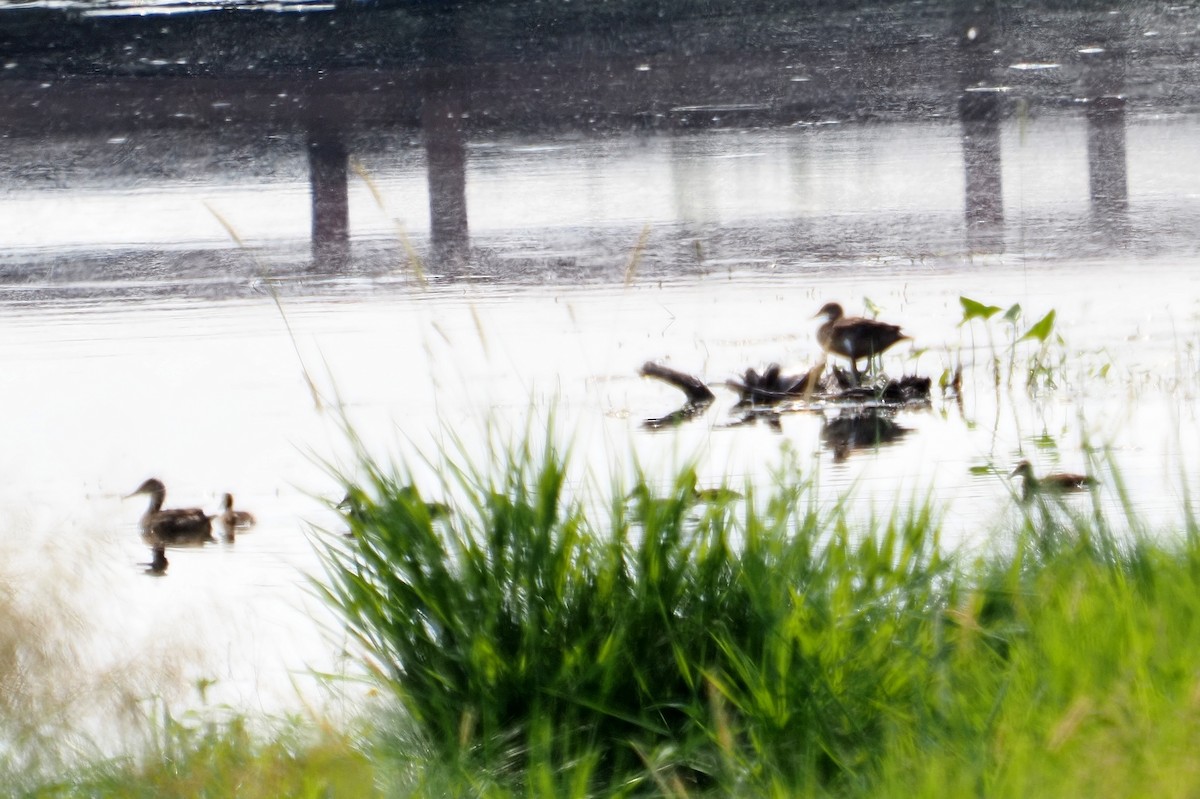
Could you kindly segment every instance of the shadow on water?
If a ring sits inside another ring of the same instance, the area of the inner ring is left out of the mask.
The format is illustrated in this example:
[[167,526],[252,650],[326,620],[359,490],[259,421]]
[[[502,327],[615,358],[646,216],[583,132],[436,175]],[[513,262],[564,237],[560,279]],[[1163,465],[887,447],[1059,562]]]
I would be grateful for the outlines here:
[[868,408],[864,409],[839,410],[832,418],[824,416],[821,434],[822,441],[831,452],[835,463],[843,461],[856,451],[868,451],[897,442],[912,431],[894,421],[895,409]]

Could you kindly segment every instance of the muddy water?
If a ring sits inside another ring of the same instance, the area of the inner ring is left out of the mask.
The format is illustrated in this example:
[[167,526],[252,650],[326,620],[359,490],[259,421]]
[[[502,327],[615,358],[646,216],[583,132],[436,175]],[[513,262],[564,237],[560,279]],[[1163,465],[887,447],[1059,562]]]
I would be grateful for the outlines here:
[[[1179,222],[1195,216],[1194,120],[1145,120],[1130,129],[1132,244],[1100,252],[1067,221],[1087,217],[1086,178],[1079,127],[1070,119],[1006,129],[1007,254],[962,256],[962,180],[953,125],[705,135],[686,138],[477,145],[469,182],[472,229],[492,257],[467,280],[436,274],[424,289],[399,269],[365,268],[355,277],[284,281],[277,306],[255,270],[222,272],[239,257],[204,203],[214,203],[273,264],[269,243],[304,236],[304,186],[143,186],[132,192],[14,190],[0,197],[0,212],[25,226],[6,226],[8,275],[0,321],[0,388],[6,422],[0,457],[0,517],[15,579],[30,587],[79,584],[73,598],[114,661],[154,653],[173,662],[145,691],[174,696],[187,680],[216,679],[208,698],[250,710],[283,708],[316,693],[308,669],[342,670],[336,622],[310,596],[305,575],[318,573],[311,528],[338,525],[325,503],[340,497],[326,460],[352,471],[341,426],[343,413],[375,452],[432,452],[454,432],[477,457],[488,425],[514,429],[551,413],[575,445],[578,481],[627,471],[635,458],[653,475],[694,458],[703,482],[764,480],[786,446],[829,503],[853,488],[856,514],[885,514],[928,491],[946,504],[946,545],[980,547],[1015,506],[1006,472],[1022,457],[1044,470],[1089,468],[1088,449],[1100,450],[1100,507],[1120,518],[1119,483],[1147,524],[1169,530],[1200,473],[1195,395],[1200,389],[1200,284],[1193,232]],[[636,375],[644,360],[657,360],[717,382],[774,361],[799,372],[818,358],[813,313],[831,299],[859,314],[867,298],[914,337],[885,358],[887,371],[938,376],[960,362],[965,367],[962,402],[935,395],[929,408],[898,412],[893,443],[845,452],[829,444],[838,410],[784,414],[779,425],[730,426],[733,395],[720,389],[715,407],[677,430],[646,432],[641,423],[681,404],[677,390]],[[166,481],[169,505],[201,505],[213,512],[227,490],[261,522],[234,542],[171,552],[167,577],[146,577],[137,564],[149,555],[135,531],[143,500],[121,498],[150,475]],[[397,216],[421,236],[421,164],[379,157],[369,165],[388,204],[380,208],[361,185],[353,213],[357,248],[389,241]],[[1009,329],[1001,322],[961,326],[960,295],[1023,311],[1018,333],[1054,309],[1055,339],[1043,357],[1054,385],[1030,391],[1024,376],[1038,343],[1018,343],[1009,373]],[[173,247],[220,265],[173,283],[142,269],[129,240],[155,243],[159,269]],[[102,260],[112,250],[130,267],[121,282],[38,271],[73,251]],[[628,269],[642,227],[651,231],[643,260]],[[601,265],[579,280],[579,264]],[[703,252],[685,263],[671,253]]]

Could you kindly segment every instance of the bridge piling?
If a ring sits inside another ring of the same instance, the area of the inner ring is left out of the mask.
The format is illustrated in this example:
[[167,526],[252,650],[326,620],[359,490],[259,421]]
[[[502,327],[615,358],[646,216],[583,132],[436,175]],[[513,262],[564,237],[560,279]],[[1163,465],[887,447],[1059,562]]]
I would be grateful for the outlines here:
[[310,127],[307,137],[307,148],[309,164],[312,205],[312,247],[313,265],[318,268],[338,268],[345,265],[349,258],[348,153],[341,134],[330,127],[324,125]]

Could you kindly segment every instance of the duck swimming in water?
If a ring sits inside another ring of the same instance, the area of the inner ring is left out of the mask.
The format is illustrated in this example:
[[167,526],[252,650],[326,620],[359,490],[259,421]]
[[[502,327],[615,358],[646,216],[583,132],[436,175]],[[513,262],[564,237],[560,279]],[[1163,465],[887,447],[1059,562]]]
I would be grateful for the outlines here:
[[1023,478],[1022,498],[1028,500],[1033,494],[1041,492],[1048,493],[1066,493],[1086,490],[1094,487],[1097,483],[1096,479],[1088,475],[1069,473],[1059,473],[1049,474],[1039,478],[1035,476],[1031,463],[1027,460],[1021,460],[1009,476],[1013,477],[1019,476]]
[[870,359],[882,353],[899,341],[911,338],[900,331],[900,326],[860,317],[846,317],[840,304],[832,302],[825,304],[814,317],[827,319],[817,330],[817,341],[827,353],[840,355],[849,359],[855,384],[859,384],[860,380],[857,362],[864,358]]
[[256,523],[256,518],[250,512],[234,510],[233,505],[233,497],[231,493],[225,493],[222,500],[221,513],[216,517],[220,523],[228,540],[232,540],[237,529],[253,527]]
[[142,494],[150,495],[150,505],[141,518],[142,537],[153,545],[162,545],[196,543],[203,543],[214,540],[212,534],[211,517],[198,508],[174,509],[163,509],[166,491],[163,483],[155,478],[147,480],[126,498]]

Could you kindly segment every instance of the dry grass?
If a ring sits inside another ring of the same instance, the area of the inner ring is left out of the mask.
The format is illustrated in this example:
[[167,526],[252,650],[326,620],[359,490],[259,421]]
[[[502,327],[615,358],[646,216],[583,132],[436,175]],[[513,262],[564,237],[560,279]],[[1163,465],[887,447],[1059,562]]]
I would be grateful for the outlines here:
[[137,633],[125,624],[124,596],[113,596],[109,570],[112,544],[101,536],[72,535],[69,546],[60,538],[35,529],[32,520],[10,517],[1,524],[6,534],[0,537],[0,767],[17,774],[44,774],[93,757],[111,754],[120,745],[142,740],[147,729],[148,697],[174,698],[186,691],[185,667],[197,654],[163,642],[137,642]]

